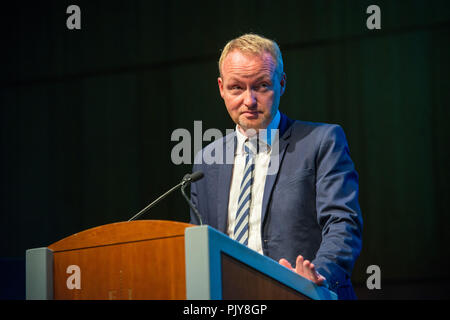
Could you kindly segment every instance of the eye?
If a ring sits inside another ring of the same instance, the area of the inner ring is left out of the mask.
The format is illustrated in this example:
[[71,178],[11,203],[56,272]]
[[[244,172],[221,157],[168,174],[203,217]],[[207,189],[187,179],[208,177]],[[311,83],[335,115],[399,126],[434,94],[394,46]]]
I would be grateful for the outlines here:
[[229,90],[235,92],[243,90],[241,89],[243,88],[239,85],[232,85],[228,86],[228,88]]
[[258,84],[256,87],[257,90],[262,91],[266,91],[270,88],[270,84],[266,82],[261,82],[263,83]]

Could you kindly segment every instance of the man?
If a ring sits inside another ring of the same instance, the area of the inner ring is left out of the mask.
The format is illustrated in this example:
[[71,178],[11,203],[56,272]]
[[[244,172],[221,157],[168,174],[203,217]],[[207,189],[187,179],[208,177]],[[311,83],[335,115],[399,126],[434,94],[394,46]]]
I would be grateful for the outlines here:
[[[291,120],[278,110],[280,99],[286,89],[286,80],[281,53],[276,42],[254,34],[246,34],[229,42],[223,49],[219,62],[220,76],[218,80],[219,90],[231,118],[236,124],[235,132],[213,142],[197,155],[193,171],[203,171],[205,177],[191,185],[192,200],[202,216],[203,222],[223,232],[254,250],[272,258],[288,268],[319,285],[324,285],[335,291],[340,299],[351,299],[355,297],[350,278],[353,267],[361,249],[362,220],[358,200],[358,177],[350,157],[344,133],[340,126]],[[223,150],[224,158],[232,152],[231,162],[219,163],[202,162],[202,155],[213,153],[218,150]],[[197,218],[191,212],[191,223],[198,223]],[[272,129],[278,129],[278,135],[271,135]]]

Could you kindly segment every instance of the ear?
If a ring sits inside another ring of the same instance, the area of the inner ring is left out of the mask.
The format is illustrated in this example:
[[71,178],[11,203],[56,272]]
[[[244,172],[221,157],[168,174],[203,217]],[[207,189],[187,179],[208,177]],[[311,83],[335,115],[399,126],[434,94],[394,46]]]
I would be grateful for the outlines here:
[[220,77],[218,77],[218,84],[221,97],[224,98],[223,82],[223,79]]
[[285,72],[283,72],[280,78],[280,95],[281,97],[284,93],[286,88],[286,76]]

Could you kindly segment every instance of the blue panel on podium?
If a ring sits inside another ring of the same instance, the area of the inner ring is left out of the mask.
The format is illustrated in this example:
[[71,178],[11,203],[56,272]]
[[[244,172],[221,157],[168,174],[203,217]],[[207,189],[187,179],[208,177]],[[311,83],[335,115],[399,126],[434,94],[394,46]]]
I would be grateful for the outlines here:
[[231,239],[222,233],[208,226],[198,226],[185,229],[186,265],[186,281],[187,299],[194,299],[217,300],[223,299],[223,288],[222,284],[223,274],[222,264],[224,260],[224,255],[230,257],[234,260],[269,279],[273,280],[289,290],[310,299],[319,300],[336,300],[337,297],[335,293],[322,286],[318,286],[281,265],[272,259],[262,255]]

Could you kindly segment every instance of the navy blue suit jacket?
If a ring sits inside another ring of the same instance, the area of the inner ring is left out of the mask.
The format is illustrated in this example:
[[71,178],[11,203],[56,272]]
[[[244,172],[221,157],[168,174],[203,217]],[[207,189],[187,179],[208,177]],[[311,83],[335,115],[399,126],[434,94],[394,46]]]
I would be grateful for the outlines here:
[[[262,208],[261,229],[263,254],[277,261],[281,258],[285,258],[295,267],[296,257],[300,254],[315,264],[319,272],[326,277],[330,289],[337,293],[339,299],[351,299],[355,297],[350,278],[355,261],[359,255],[362,243],[362,219],[358,199],[358,176],[350,157],[345,135],[341,127],[336,125],[291,120],[282,113],[279,128],[278,156],[271,158],[278,167],[277,173],[267,176],[264,191]],[[227,228],[229,194],[232,175],[235,143],[235,132],[215,141],[202,150],[211,155],[219,150],[223,151],[223,159],[228,155],[230,162],[209,164],[200,163],[201,152],[196,157],[193,171],[203,171],[205,177],[191,185],[191,196],[201,215],[203,222],[226,234]],[[191,211],[191,223],[200,223]]]

